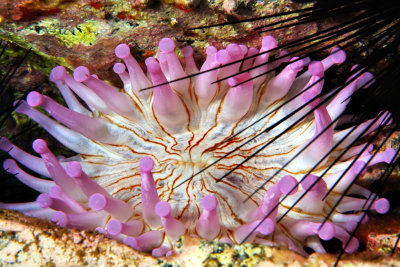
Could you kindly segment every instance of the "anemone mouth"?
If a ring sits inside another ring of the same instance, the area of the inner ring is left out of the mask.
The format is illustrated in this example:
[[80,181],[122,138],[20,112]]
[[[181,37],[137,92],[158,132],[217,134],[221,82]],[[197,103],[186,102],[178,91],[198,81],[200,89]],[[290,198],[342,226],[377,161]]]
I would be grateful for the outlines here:
[[[0,148],[31,170],[52,180],[43,180],[25,173],[12,159],[6,162],[4,168],[29,186],[42,193],[36,202],[16,205],[2,203],[0,207],[13,208],[32,216],[49,219],[59,225],[84,229],[96,229],[140,251],[150,251],[156,256],[170,255],[179,236],[184,234],[195,235],[205,239],[237,243],[249,242],[264,243],[277,242],[305,255],[304,246],[311,246],[318,252],[325,251],[319,240],[339,239],[347,253],[358,249],[358,242],[350,234],[354,222],[363,222],[367,211],[386,213],[389,208],[388,202],[363,188],[353,185],[354,181],[368,166],[381,162],[391,163],[395,156],[393,148],[374,154],[368,142],[354,147],[356,140],[371,133],[380,126],[389,124],[391,114],[384,112],[363,124],[339,131],[334,129],[352,94],[370,83],[373,76],[356,68],[344,87],[326,95],[322,93],[324,72],[333,65],[343,63],[345,52],[335,47],[328,57],[320,61],[283,57],[273,62],[269,60],[269,51],[277,46],[275,38],[266,36],[257,54],[252,60],[243,60],[251,49],[237,44],[230,44],[225,49],[207,48],[207,59],[199,70],[193,60],[192,50],[185,49],[185,69],[174,51],[175,45],[171,39],[165,38],[160,41],[158,58],[146,58],[147,75],[130,53],[128,46],[123,44],[116,46],[116,56],[122,60],[114,69],[124,83],[124,89],[118,89],[91,74],[88,68],[82,66],[75,69],[72,78],[63,67],[55,67],[49,77],[59,88],[67,104],[68,108],[37,92],[31,92],[26,100],[15,109],[37,122],[65,146],[79,154],[72,159],[58,160],[42,139],[37,139],[32,146],[41,158],[26,153],[4,138],[0,139]],[[56,120],[51,119],[36,109],[39,105]],[[184,78],[190,73],[197,73],[195,78]],[[274,70],[285,62],[281,73]],[[352,197],[348,194],[359,194],[361,198]],[[306,65],[308,70],[299,74]],[[86,103],[84,107],[77,97]]]

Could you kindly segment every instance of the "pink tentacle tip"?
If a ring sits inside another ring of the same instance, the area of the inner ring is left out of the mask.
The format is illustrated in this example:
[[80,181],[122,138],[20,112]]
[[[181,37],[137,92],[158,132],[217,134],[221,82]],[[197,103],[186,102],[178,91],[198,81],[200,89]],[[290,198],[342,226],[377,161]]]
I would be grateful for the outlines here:
[[346,53],[341,49],[337,47],[334,47],[331,51],[331,58],[335,65],[336,64],[342,64],[346,59]]
[[42,104],[44,100],[44,97],[39,92],[33,91],[34,92],[30,92],[27,96],[27,102],[30,106],[34,107],[38,106]]
[[75,161],[71,161],[73,162],[68,163],[66,167],[66,172],[68,176],[75,178],[79,178],[82,174],[82,168],[79,162]]
[[289,61],[291,62],[289,66],[290,66],[290,67],[294,72],[298,72],[302,70],[303,69],[305,65],[303,60],[298,58],[299,57],[294,57]]
[[167,252],[171,251],[170,250],[170,248],[163,246],[161,246],[161,247],[153,249],[152,252],[152,256],[157,257],[159,257],[166,256]]
[[196,230],[199,236],[207,240],[213,240],[217,236],[220,231],[220,225],[218,220],[217,211],[216,209],[218,204],[217,198],[213,195],[208,195],[202,198],[201,205],[203,210],[196,225]]
[[14,173],[16,170],[16,162],[14,160],[10,159],[6,159],[3,163],[3,169],[10,173]]
[[48,148],[46,141],[42,139],[37,139],[33,142],[32,146],[35,152],[39,153],[37,154],[42,154],[50,152],[50,150]]
[[68,75],[66,69],[62,66],[56,66],[56,67],[52,69],[50,76],[50,80],[54,82],[58,80],[62,80]]
[[107,224],[106,228],[107,232],[111,235],[117,235],[121,233],[123,227],[121,222],[115,219],[111,219]]
[[359,242],[357,238],[353,237],[352,237],[349,242],[348,242],[346,246],[345,245],[344,243],[343,245],[343,249],[344,247],[345,252],[350,254],[356,252],[359,246]]
[[396,154],[396,153],[395,149],[391,148],[386,149],[383,153],[383,161],[389,164],[392,162]]
[[270,35],[266,36],[262,39],[262,46],[265,50],[269,50],[277,47],[277,42],[275,38]]
[[161,72],[161,68],[160,65],[156,59],[152,57],[148,57],[147,59],[146,57],[145,63],[147,67],[147,70],[151,73],[159,73]]
[[372,84],[374,79],[374,75],[373,74],[369,72],[364,72],[359,78],[358,76],[357,82],[357,86],[360,87],[367,88]]
[[297,192],[298,190],[298,183],[296,179],[293,176],[287,175],[283,177],[282,177],[278,183],[279,189],[283,195],[291,195]]
[[389,211],[390,207],[390,202],[385,198],[380,198],[380,199],[376,201],[373,203],[373,207],[376,211],[377,213],[381,214],[385,214]]
[[152,171],[154,167],[154,160],[149,157],[144,157],[140,160],[139,165],[141,173],[142,172],[147,172],[147,173]]
[[125,72],[126,68],[126,66],[122,63],[115,63],[113,67],[113,71],[118,74],[121,74]]
[[224,50],[219,50],[216,55],[216,61],[221,64],[226,64],[230,62],[231,58],[230,53],[229,55],[228,51],[223,49]]
[[165,53],[172,52],[173,52],[175,48],[175,44],[173,40],[169,38],[164,38],[160,40],[159,45],[159,49],[163,52],[167,52]]
[[374,146],[371,144],[369,144],[366,149],[367,152],[371,152],[373,150]]
[[335,227],[331,222],[327,222],[323,224],[318,231],[318,235],[321,239],[326,241],[332,239],[335,235],[336,234]]
[[61,211],[56,211],[52,216],[51,221],[56,223],[57,225],[62,227],[66,227],[68,223],[68,218],[67,214]]
[[249,48],[246,56],[253,56],[257,54],[258,54],[259,50],[257,48],[253,47],[252,47],[250,48]]
[[209,55],[213,55],[214,54],[218,52],[216,51],[218,51],[216,47],[212,46],[208,46],[206,49],[206,53],[209,57]]
[[161,219],[161,221],[164,227],[166,235],[174,242],[182,235],[185,233],[185,226],[178,220],[177,220],[171,216],[171,208],[170,204],[164,201],[161,201],[156,204],[155,208],[155,212]]
[[243,55],[242,50],[238,44],[232,43],[226,47],[226,49],[233,60],[238,60]]
[[246,45],[239,45],[240,49],[241,49],[242,55],[246,55],[249,49]]
[[153,249],[151,253],[153,257],[161,257],[165,256],[165,254],[168,249],[169,248],[163,247],[159,247],[161,248],[157,248]]
[[106,207],[107,203],[107,198],[103,195],[99,193],[94,193],[89,199],[89,204],[90,208],[94,210],[95,211],[100,211],[104,209]]
[[26,113],[30,111],[29,107],[31,106],[27,105],[26,101],[22,100],[21,101],[17,100],[13,102],[13,107],[15,107],[15,111],[19,113]]
[[201,204],[204,210],[210,211],[215,210],[218,204],[218,202],[215,196],[213,195],[207,195],[202,199]]
[[41,208],[49,208],[52,204],[53,202],[49,194],[47,193],[42,193],[37,197],[36,201]]
[[313,76],[322,77],[324,76],[324,69],[323,64],[319,61],[313,61],[308,65],[308,69],[309,71]]
[[85,82],[91,78],[89,69],[87,67],[83,66],[79,66],[74,70],[73,75],[74,79],[79,82]]
[[352,169],[354,172],[354,173],[358,174],[362,174],[366,172],[367,168],[365,168],[365,162],[360,160],[359,160],[357,161],[356,161],[352,167]]
[[252,79],[251,75],[247,72],[244,73],[240,74],[239,74],[234,77],[228,79],[228,84],[232,87],[233,87],[245,81],[246,81],[245,83],[240,86],[247,85],[252,85]]
[[115,55],[119,58],[124,59],[130,56],[131,56],[130,49],[130,47],[126,44],[119,44],[115,49]]
[[327,190],[327,186],[324,180],[320,179],[316,176],[312,174],[309,174],[301,183],[302,188],[305,190],[319,192],[321,193]]
[[193,55],[193,48],[191,46],[187,46],[183,48],[182,49],[181,51],[184,57],[188,57]]
[[162,217],[166,217],[170,216],[171,211],[171,207],[170,204],[164,201],[161,201],[157,203],[155,207],[155,212],[158,216]]
[[267,219],[266,218],[257,229],[257,233],[258,232],[263,235],[268,235],[272,233],[274,231],[275,227],[275,222],[268,218]]

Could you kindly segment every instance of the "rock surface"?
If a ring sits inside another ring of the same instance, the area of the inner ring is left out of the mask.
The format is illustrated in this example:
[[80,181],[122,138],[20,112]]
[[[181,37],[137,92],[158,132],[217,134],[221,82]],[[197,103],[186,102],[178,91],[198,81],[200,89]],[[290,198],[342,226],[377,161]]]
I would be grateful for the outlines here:
[[[323,254],[313,254],[306,258],[283,248],[275,248],[259,245],[251,245],[247,244],[235,246],[213,242],[207,242],[188,237],[179,242],[176,249],[177,253],[171,257],[155,258],[147,254],[140,253],[121,243],[106,237],[99,233],[60,228],[46,222],[25,216],[17,212],[5,210],[0,210],[0,266],[7,266],[193,266],[323,266],[331,266],[336,260],[336,255]],[[366,252],[350,255],[344,255],[338,266],[398,266],[400,262],[399,256],[391,257]]]

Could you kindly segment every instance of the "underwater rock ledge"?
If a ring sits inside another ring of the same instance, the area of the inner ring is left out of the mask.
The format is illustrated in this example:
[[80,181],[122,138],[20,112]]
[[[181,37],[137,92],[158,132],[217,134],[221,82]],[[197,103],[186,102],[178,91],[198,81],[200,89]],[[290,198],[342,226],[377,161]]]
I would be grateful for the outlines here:
[[[7,210],[0,210],[0,266],[7,266],[131,266],[230,266],[239,266],[243,265],[250,266],[330,266],[336,261],[336,255],[315,253],[306,258],[284,248],[280,248],[247,244],[233,246],[216,242],[205,242],[198,239],[187,237],[182,242],[178,242],[178,254],[168,257],[154,258],[150,254],[140,253],[122,243],[106,237],[99,233],[74,229],[61,228],[45,221],[26,216],[18,212]],[[338,266],[400,266],[400,257],[379,256],[366,252],[345,255]]]

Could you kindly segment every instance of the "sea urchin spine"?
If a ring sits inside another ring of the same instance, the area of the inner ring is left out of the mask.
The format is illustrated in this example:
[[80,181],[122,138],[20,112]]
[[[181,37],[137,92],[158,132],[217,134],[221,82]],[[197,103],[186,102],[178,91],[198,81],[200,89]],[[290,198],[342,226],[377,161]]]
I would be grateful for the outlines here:
[[[254,242],[265,244],[278,243],[305,254],[304,247],[308,246],[318,252],[325,252],[320,240],[340,239],[349,254],[358,249],[358,240],[349,234],[367,211],[362,210],[372,192],[353,184],[354,179],[369,165],[381,162],[390,162],[394,156],[394,149],[388,149],[372,158],[371,145],[365,144],[353,147],[333,166],[328,166],[353,141],[390,122],[390,114],[384,112],[376,119],[346,130],[335,131],[336,123],[354,91],[367,85],[374,78],[368,73],[354,75],[346,87],[325,105],[330,95],[321,97],[324,72],[333,65],[345,62],[345,53],[336,47],[325,60],[310,62],[304,58],[288,58],[281,52],[281,61],[269,62],[269,50],[276,48],[277,42],[272,36],[265,36],[260,50],[232,43],[220,51],[211,46],[206,49],[207,57],[199,72],[192,55],[194,50],[187,46],[182,50],[186,63],[184,69],[175,53],[175,43],[167,37],[160,41],[158,57],[146,59],[147,75],[132,56],[126,44],[116,46],[115,55],[125,62],[114,64],[114,71],[122,80],[124,88],[120,90],[92,75],[86,67],[77,67],[72,78],[61,65],[53,69],[50,78],[59,88],[68,108],[37,92],[31,92],[15,110],[28,116],[39,124],[64,145],[79,154],[69,159],[58,159],[49,149],[45,141],[37,138],[32,147],[42,158],[35,157],[21,150],[5,138],[0,138],[0,148],[29,169],[52,180],[39,179],[25,172],[11,159],[4,161],[4,168],[30,187],[41,193],[35,202],[15,204],[0,203],[0,207],[18,210],[31,216],[50,219],[61,226],[95,229],[127,244],[140,251],[151,251],[154,256],[171,255],[176,240],[183,234],[197,235],[204,239],[235,243]],[[380,198],[374,201],[370,209],[379,213],[386,213],[389,208],[388,200]],[[350,185],[350,194],[358,194],[360,198],[345,196],[326,222],[325,217],[335,202]],[[304,108],[275,127],[270,127],[300,107]],[[288,63],[279,74],[274,75],[274,68],[284,62]],[[57,122],[36,110],[37,105],[46,110]],[[311,113],[299,123],[295,121],[307,113]],[[218,83],[212,82],[229,76],[233,77]],[[297,94],[295,98],[283,106],[283,102]],[[189,74],[199,74],[191,78],[182,79]],[[308,71],[297,75],[308,64]],[[364,152],[355,162],[353,157]],[[328,189],[334,190],[325,198]],[[75,96],[85,102],[86,108]],[[140,90],[153,86],[153,90]],[[234,62],[249,57],[242,62]]]

